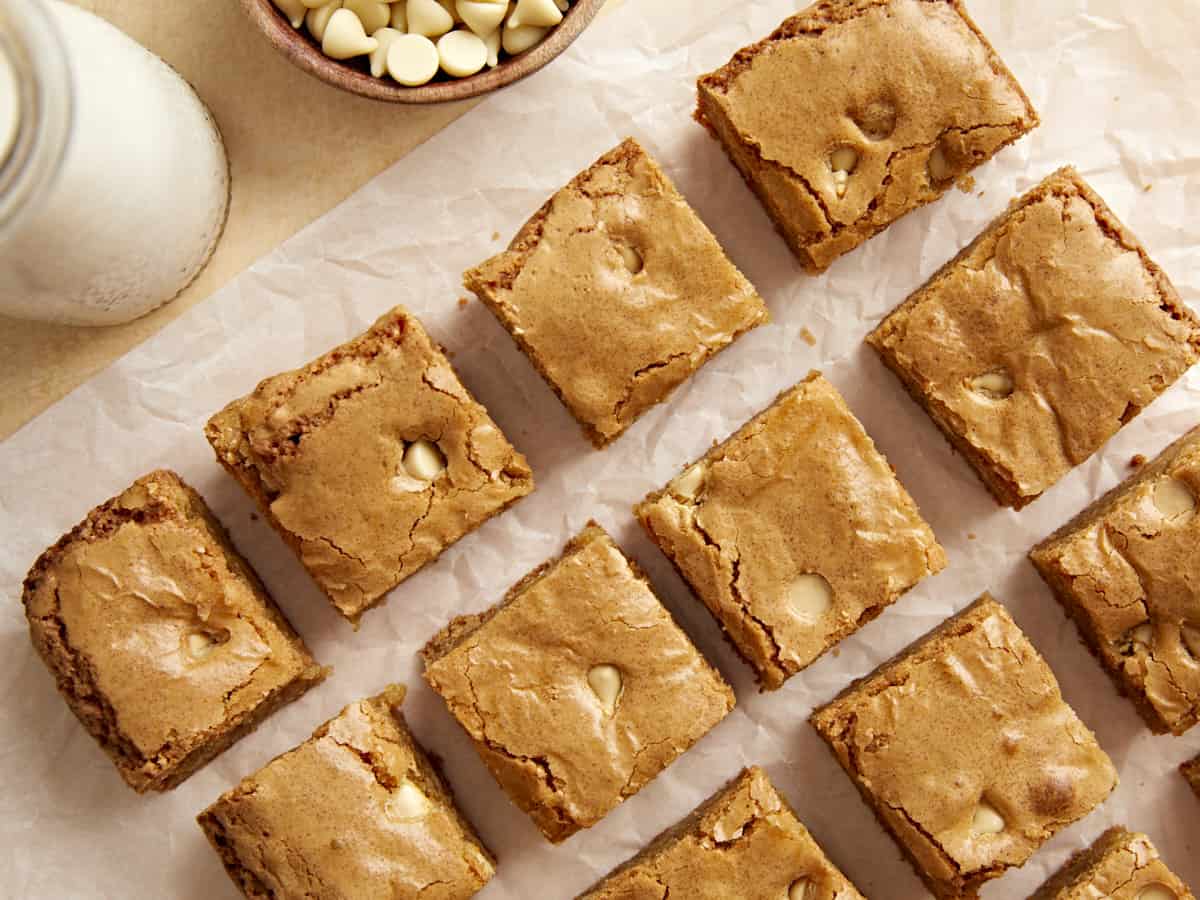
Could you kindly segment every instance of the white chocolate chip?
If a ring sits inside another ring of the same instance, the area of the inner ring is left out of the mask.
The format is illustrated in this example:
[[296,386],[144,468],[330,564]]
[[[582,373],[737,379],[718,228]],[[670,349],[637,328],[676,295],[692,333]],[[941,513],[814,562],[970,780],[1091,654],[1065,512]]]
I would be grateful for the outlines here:
[[1136,896],[1136,900],[1178,900],[1178,896],[1176,892],[1167,886],[1160,883],[1153,883],[1140,890]]
[[840,198],[845,195],[848,184],[849,175],[856,169],[859,159],[858,151],[854,147],[844,146],[835,149],[831,156],[830,163],[837,194]]
[[331,59],[342,60],[369,54],[378,47],[378,42],[366,34],[362,23],[354,12],[345,8],[334,11],[326,27],[322,41],[322,52]]
[[272,0],[273,4],[286,16],[293,28],[298,28],[304,23],[304,19],[308,9],[306,5],[299,0]]
[[719,844],[726,844],[740,839],[743,835],[745,830],[745,826],[739,824],[737,828],[732,832],[728,831],[728,825],[723,821],[719,821],[715,823],[712,832],[712,836],[714,841]]
[[194,659],[201,660],[209,656],[215,648],[217,643],[212,637],[205,633],[201,632],[192,632],[187,635],[186,641],[188,652]]
[[506,2],[493,2],[493,0],[457,0],[457,11],[463,22],[477,35],[485,38],[498,30],[503,22],[508,8]]
[[452,15],[436,0],[408,0],[407,13],[408,33],[433,38],[439,37],[453,29],[455,23]]
[[485,37],[484,40],[488,55],[487,60],[487,64],[489,68],[493,68],[499,65],[499,53],[501,48],[502,30],[498,28],[493,32]]
[[403,466],[406,472],[414,478],[427,482],[431,482],[446,469],[446,462],[445,458],[435,443],[423,438],[409,444],[404,453],[403,460]]
[[563,15],[554,0],[517,0],[516,8],[509,17],[508,24],[513,28],[519,28],[524,26],[547,27],[555,26],[562,21]]
[[698,462],[686,470],[676,479],[671,488],[673,493],[682,498],[689,500],[695,500],[703,488],[707,473],[705,467]]
[[459,29],[450,32],[440,38],[437,43],[437,47],[441,68],[448,74],[455,77],[464,77],[473,75],[485,67],[487,59],[487,49],[485,43],[479,36],[468,30]]
[[815,626],[829,611],[833,605],[833,591],[827,580],[819,574],[807,573],[799,576],[790,586],[787,593],[787,602],[795,618],[804,626]]
[[510,19],[502,29],[502,45],[504,50],[511,55],[516,55],[524,52],[539,43],[545,36],[549,29],[545,27],[527,26],[513,27]]
[[391,10],[389,4],[383,0],[343,0],[343,7],[355,13],[360,20],[367,34],[374,36],[375,32],[389,25]]
[[1158,511],[1165,517],[1169,519],[1174,519],[1193,512],[1196,507],[1196,500],[1192,492],[1187,485],[1177,479],[1168,477],[1159,481],[1154,490],[1153,502]]
[[391,8],[390,27],[396,30],[407,33],[408,29],[407,10],[407,0],[399,0],[399,2],[392,3]]
[[327,26],[333,14],[342,7],[342,0],[334,0],[318,7],[310,8],[305,18],[305,25],[310,34],[319,42],[323,41]]
[[626,268],[630,273],[635,275],[641,272],[644,267],[644,261],[641,255],[636,249],[629,245],[624,243],[618,242],[616,245],[618,252]]
[[1137,626],[1130,631],[1130,637],[1133,643],[1141,645],[1147,648],[1152,647],[1154,636],[1154,629],[1150,622],[1146,622]]
[[587,676],[588,684],[599,700],[602,708],[607,715],[611,716],[614,712],[623,688],[623,680],[619,669],[610,664],[599,664],[590,669]]
[[788,889],[787,900],[806,900],[810,897],[812,884],[808,878],[800,878],[793,882]]
[[387,70],[391,77],[401,84],[408,86],[417,86],[429,82],[437,73],[440,61],[436,46],[429,38],[415,34],[406,34],[393,40],[387,54]]
[[977,376],[969,381],[969,386],[972,391],[994,400],[1004,399],[1012,395],[1015,387],[1013,379],[1006,371],[996,371]]
[[997,810],[985,799],[981,799],[972,819],[971,832],[977,835],[992,835],[1002,833],[1006,827],[1006,822]]
[[932,149],[928,162],[928,169],[931,179],[936,183],[940,183],[949,179],[953,174],[950,163],[942,147],[939,143]]
[[395,788],[386,805],[388,815],[397,821],[408,822],[422,818],[427,815],[430,807],[429,800],[416,785],[406,779]]
[[370,69],[373,76],[378,78],[383,76],[387,71],[387,55],[392,43],[398,38],[403,37],[402,31],[389,27],[382,27],[371,36],[379,43],[376,49],[370,53]]

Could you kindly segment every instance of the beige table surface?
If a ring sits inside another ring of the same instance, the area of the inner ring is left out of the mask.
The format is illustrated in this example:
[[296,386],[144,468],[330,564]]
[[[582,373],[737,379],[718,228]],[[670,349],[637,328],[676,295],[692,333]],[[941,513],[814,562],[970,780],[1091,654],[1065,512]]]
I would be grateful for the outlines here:
[[159,0],[71,0],[109,20],[174,66],[195,86],[220,125],[231,162],[232,202],[226,231],[209,266],[175,302],[126,326],[86,328],[30,323],[0,317],[0,437],[6,438],[57,400],[221,286],[245,268],[472,107],[475,101],[428,107],[404,107],[369,101],[337,91],[293,68],[250,28],[236,0],[201,3],[163,3]]

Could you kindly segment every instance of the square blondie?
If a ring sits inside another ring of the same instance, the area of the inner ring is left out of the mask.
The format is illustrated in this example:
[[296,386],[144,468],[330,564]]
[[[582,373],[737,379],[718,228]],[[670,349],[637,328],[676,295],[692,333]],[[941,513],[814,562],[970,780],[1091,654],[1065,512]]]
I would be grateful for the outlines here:
[[407,310],[397,307],[379,319],[367,332],[299,369],[264,380],[250,395],[232,403],[209,420],[205,433],[219,460],[257,502],[341,615],[355,623],[392,588],[438,557],[450,545],[534,489],[530,467],[459,380],[441,349]]
[[770,781],[764,770],[754,767],[744,771],[675,826],[661,833],[647,848],[600,881],[576,900],[623,900],[668,896],[685,900],[721,897],[742,900],[772,900],[832,898],[839,900],[863,900],[862,894],[831,862]]
[[23,602],[33,643],[74,714],[112,760],[122,778],[137,791],[172,789],[281,707],[327,677],[197,493],[172,472],[163,470],[148,474],[96,509],[36,561],[24,582]]
[[923,578],[945,567],[945,553],[887,462],[833,386],[815,371],[737,432],[635,508],[642,525],[705,604],[766,689],[774,689],[880,613]]
[[748,330],[768,320],[767,308],[752,286],[727,257],[717,241],[652,158],[635,140],[629,139],[605,155],[550,199],[521,229],[507,250],[464,274],[464,282],[494,313],[599,449],[618,437],[644,412],[664,399],[708,360]]
[[1129,697],[1153,732],[1182,734],[1200,719],[1200,556],[1200,517],[1195,512],[1200,492],[1200,428],[1196,428],[1170,446],[1152,462],[1100,499],[1032,550],[1029,557],[1081,631],[1086,643],[1125,696]]
[[999,603],[986,594],[968,608],[812,714],[811,721],[884,827],[891,833],[931,892],[942,900],[974,898],[982,884],[1022,864],[1057,831],[1087,815],[1108,796],[1117,783],[1117,773],[1093,735],[1064,701],[1052,671]]
[[1114,827],[1105,832],[1092,846],[1076,854],[1028,900],[1091,900],[1102,897],[1106,900],[1196,900],[1185,883],[1166,866],[1149,838],[1145,834],[1132,833],[1121,827]]
[[711,131],[757,195],[805,269],[816,274],[912,210],[938,199],[959,179],[1034,128],[1040,121],[1027,96],[958,0],[822,0],[783,22],[768,38],[738,51],[727,65],[699,79],[697,119]]
[[734,708],[734,693],[694,646],[656,597],[645,577],[598,525],[592,523],[565,547],[564,554],[533,571],[509,591],[503,602],[481,615],[457,617],[424,648],[425,677],[475,743],[479,755],[515,804],[529,815],[546,838],[556,843],[595,823],[644,786],[725,717]]
[[1200,357],[1200,324],[1141,245],[1075,171],[1065,167],[1019,199],[980,236],[883,321],[867,339],[1002,505],[1019,509],[1034,500],[1092,454],[1172,384]]
[[409,730],[399,709],[406,691],[394,684],[377,696],[348,705],[299,746],[279,756],[218,799],[196,818],[232,879],[248,898],[334,897],[393,900],[467,900],[493,877],[496,862],[457,808],[451,792]]

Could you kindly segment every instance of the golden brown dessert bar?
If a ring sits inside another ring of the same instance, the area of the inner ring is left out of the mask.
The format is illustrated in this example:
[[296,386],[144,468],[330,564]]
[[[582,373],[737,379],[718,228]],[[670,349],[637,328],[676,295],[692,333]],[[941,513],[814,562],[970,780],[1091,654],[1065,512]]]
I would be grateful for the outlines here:
[[279,756],[218,799],[196,818],[235,884],[252,900],[311,897],[465,900],[479,891],[494,875],[495,861],[456,806],[451,792],[409,730],[399,709],[405,690],[394,684],[377,696],[348,705],[299,746]]
[[1200,431],[1198,427],[1177,441],[1128,480],[1119,485],[1032,550],[1029,557],[1077,625],[1087,644],[1121,692],[1131,700],[1154,733],[1182,733],[1200,721],[1200,560],[1196,552],[1200,536],[1196,497],[1200,495]]
[[741,900],[863,900],[863,896],[829,859],[761,769],[749,767],[679,823],[660,834],[647,848],[608,875],[576,900],[634,900],[669,897],[673,900],[707,900],[720,897]]
[[123,779],[138,792],[173,788],[256,726],[261,720],[323,680],[329,671],[319,666],[197,493],[171,471],[154,471],[87,515],[83,522],[41,555],[26,577],[23,600],[32,640],[73,712],[112,760]]
[[833,386],[815,371],[729,438],[636,507],[637,518],[719,622],[766,689],[774,689],[880,613],[924,577],[945,568],[946,555],[891,468]]
[[735,704],[733,692],[675,623],[644,577],[597,524],[592,523],[566,547],[562,556],[539,567],[511,589],[501,604],[480,615],[457,617],[424,648],[425,677],[475,743],[480,756],[515,804],[529,815],[548,840],[556,843],[595,823],[644,786],[727,715]]
[[449,546],[533,490],[533,478],[525,458],[514,449],[486,411],[462,385],[445,356],[411,314],[399,306],[379,319],[367,332],[301,368],[262,381],[253,393],[230,404],[207,423],[206,435],[221,463],[250,493],[340,613],[354,623],[392,588],[438,557]]
[[503,324],[598,448],[606,445],[740,335],[769,319],[765,304],[656,163],[636,141],[629,139],[602,157],[549,200],[518,233],[507,250],[464,274],[464,280]]
[[1057,831],[1087,815],[1108,796],[1117,783],[1117,773],[1093,735],[1064,701],[1053,673],[1001,605],[986,595],[866,678],[856,681],[831,703],[815,711],[810,719],[884,827],[891,833],[931,892],[942,900],[976,897],[984,883],[1023,863]]
[[1092,846],[1077,853],[1028,900],[1094,900],[1101,897],[1107,900],[1196,900],[1185,883],[1166,866],[1148,837],[1144,834],[1132,833],[1119,826],[1105,832]]
[[1065,167],[1019,199],[980,236],[883,321],[867,339],[1002,505],[1019,509],[1034,500],[1092,454],[1173,383],[1200,357],[1200,324],[1141,245],[1073,169]]
[[1018,83],[957,0],[822,0],[783,22],[769,37],[736,53],[728,64],[700,79],[697,118],[714,134],[755,192],[805,269],[815,274],[913,210],[939,198],[959,179],[1038,125],[1038,116]]

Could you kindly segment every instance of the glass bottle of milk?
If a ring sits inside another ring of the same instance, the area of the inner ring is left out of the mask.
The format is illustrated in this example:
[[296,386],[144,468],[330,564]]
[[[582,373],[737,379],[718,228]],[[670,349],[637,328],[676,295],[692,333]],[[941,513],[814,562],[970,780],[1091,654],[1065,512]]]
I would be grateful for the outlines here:
[[224,148],[213,120],[190,86],[171,68],[103,19],[59,0],[0,0],[0,314],[67,324],[104,325],[130,321],[175,298],[205,266],[223,229],[229,201],[229,174]]

